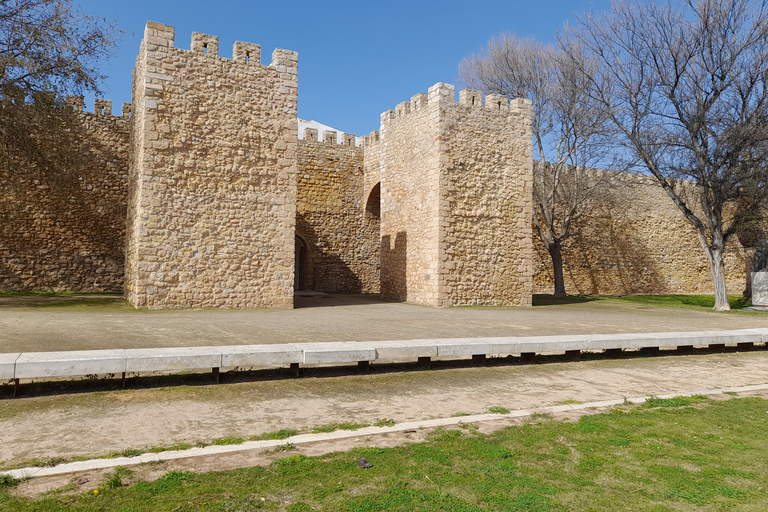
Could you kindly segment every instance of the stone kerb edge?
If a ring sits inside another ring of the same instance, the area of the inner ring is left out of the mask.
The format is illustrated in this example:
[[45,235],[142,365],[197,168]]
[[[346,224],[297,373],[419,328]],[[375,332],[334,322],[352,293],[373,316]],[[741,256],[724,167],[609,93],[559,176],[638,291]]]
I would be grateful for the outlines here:
[[21,353],[2,353],[0,356],[0,381],[9,381],[15,378],[15,370],[16,362]]
[[527,353],[554,353],[575,350],[631,349],[648,347],[669,348],[721,344],[768,343],[768,328],[726,331],[677,332],[482,338],[393,340],[373,342],[346,342],[158,348],[142,349],[116,349],[81,351],[13,353],[0,353],[0,379],[4,380],[71,376],[128,372],[177,371],[209,368],[261,367],[295,364],[331,364],[420,357],[441,357]]
[[106,350],[66,351],[58,352],[37,352],[21,353],[16,360],[14,378],[17,379],[59,377],[99,374],[112,374],[126,372],[126,357],[125,350],[119,349],[108,349]]

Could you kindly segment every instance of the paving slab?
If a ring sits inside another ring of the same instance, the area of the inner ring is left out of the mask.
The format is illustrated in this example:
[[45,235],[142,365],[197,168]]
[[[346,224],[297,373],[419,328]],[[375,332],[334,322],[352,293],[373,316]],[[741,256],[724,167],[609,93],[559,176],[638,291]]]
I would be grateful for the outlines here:
[[435,340],[425,339],[415,339],[413,340],[389,340],[372,343],[375,347],[377,360],[408,360],[412,361],[422,357],[438,357],[438,347]]

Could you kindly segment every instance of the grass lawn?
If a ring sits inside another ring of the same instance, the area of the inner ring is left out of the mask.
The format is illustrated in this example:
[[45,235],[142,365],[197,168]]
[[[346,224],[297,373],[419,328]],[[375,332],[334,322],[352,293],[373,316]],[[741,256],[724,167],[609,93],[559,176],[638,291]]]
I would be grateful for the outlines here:
[[[201,474],[171,472],[155,482],[141,482],[125,487],[120,483],[129,472],[121,470],[96,494],[92,492],[72,496],[54,492],[38,502],[11,497],[12,481],[0,487],[0,509],[4,511],[102,510],[107,511],[311,511],[525,511],[566,510],[585,511],[628,510],[656,511],[761,510],[768,508],[768,399],[738,398],[722,401],[696,397],[663,400],[655,398],[642,406],[624,406],[605,413],[585,416],[573,424],[538,416],[532,422],[479,435],[472,424],[456,430],[437,430],[428,442],[387,449],[364,448],[312,458],[291,454],[267,467]],[[360,470],[355,461],[364,456],[374,467]]]

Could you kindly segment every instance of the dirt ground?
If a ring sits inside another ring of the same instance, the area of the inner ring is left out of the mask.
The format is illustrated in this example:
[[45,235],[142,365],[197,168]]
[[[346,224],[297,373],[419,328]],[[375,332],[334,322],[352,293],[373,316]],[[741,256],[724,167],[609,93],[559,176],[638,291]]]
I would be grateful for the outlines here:
[[[444,363],[429,371],[414,371],[414,365],[373,365],[370,374],[318,369],[299,379],[280,378],[252,381],[225,375],[224,384],[164,387],[88,392],[47,390],[48,394],[0,400],[1,469],[35,458],[93,456],[135,448],[149,448],[183,442],[207,441],[226,436],[246,437],[283,429],[309,430],[317,426],[343,422],[372,423],[387,417],[398,422],[488,412],[489,407],[498,406],[512,410],[542,407],[570,401],[586,402],[759,384],[768,383],[768,351],[761,347],[749,351],[716,353],[701,350],[692,355],[671,355],[567,362],[562,358],[527,366],[512,359],[494,360],[487,367],[475,368],[466,364]],[[206,471],[264,464],[293,453],[312,455],[362,446],[388,446],[422,439],[427,430],[383,436],[359,437],[300,446],[296,452],[266,452],[258,450],[142,465],[133,478],[153,479],[172,469]],[[72,483],[72,492],[94,488],[112,470],[106,470],[58,477],[36,478],[22,483],[16,491],[31,496]],[[496,428],[510,422],[495,422],[481,428]]]

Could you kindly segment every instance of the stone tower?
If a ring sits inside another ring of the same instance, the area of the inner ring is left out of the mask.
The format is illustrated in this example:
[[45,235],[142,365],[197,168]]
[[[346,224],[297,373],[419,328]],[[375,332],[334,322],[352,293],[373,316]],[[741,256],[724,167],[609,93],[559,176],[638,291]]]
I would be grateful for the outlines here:
[[532,198],[531,103],[526,100],[507,101],[503,96],[489,95],[483,100],[480,91],[462,90],[456,104],[453,85],[439,83],[382,115],[380,133],[366,139],[366,158],[380,163],[377,167],[381,181],[381,293],[385,297],[439,307],[461,305],[530,305],[532,296],[532,233],[531,220]]
[[277,48],[268,67],[260,64],[260,46],[236,41],[231,60],[218,55],[218,37],[193,32],[190,50],[174,48],[174,27],[148,21],[133,75],[133,109],[128,204],[125,295],[134,308],[194,307],[293,307],[293,294],[297,151],[297,98],[298,54]]

